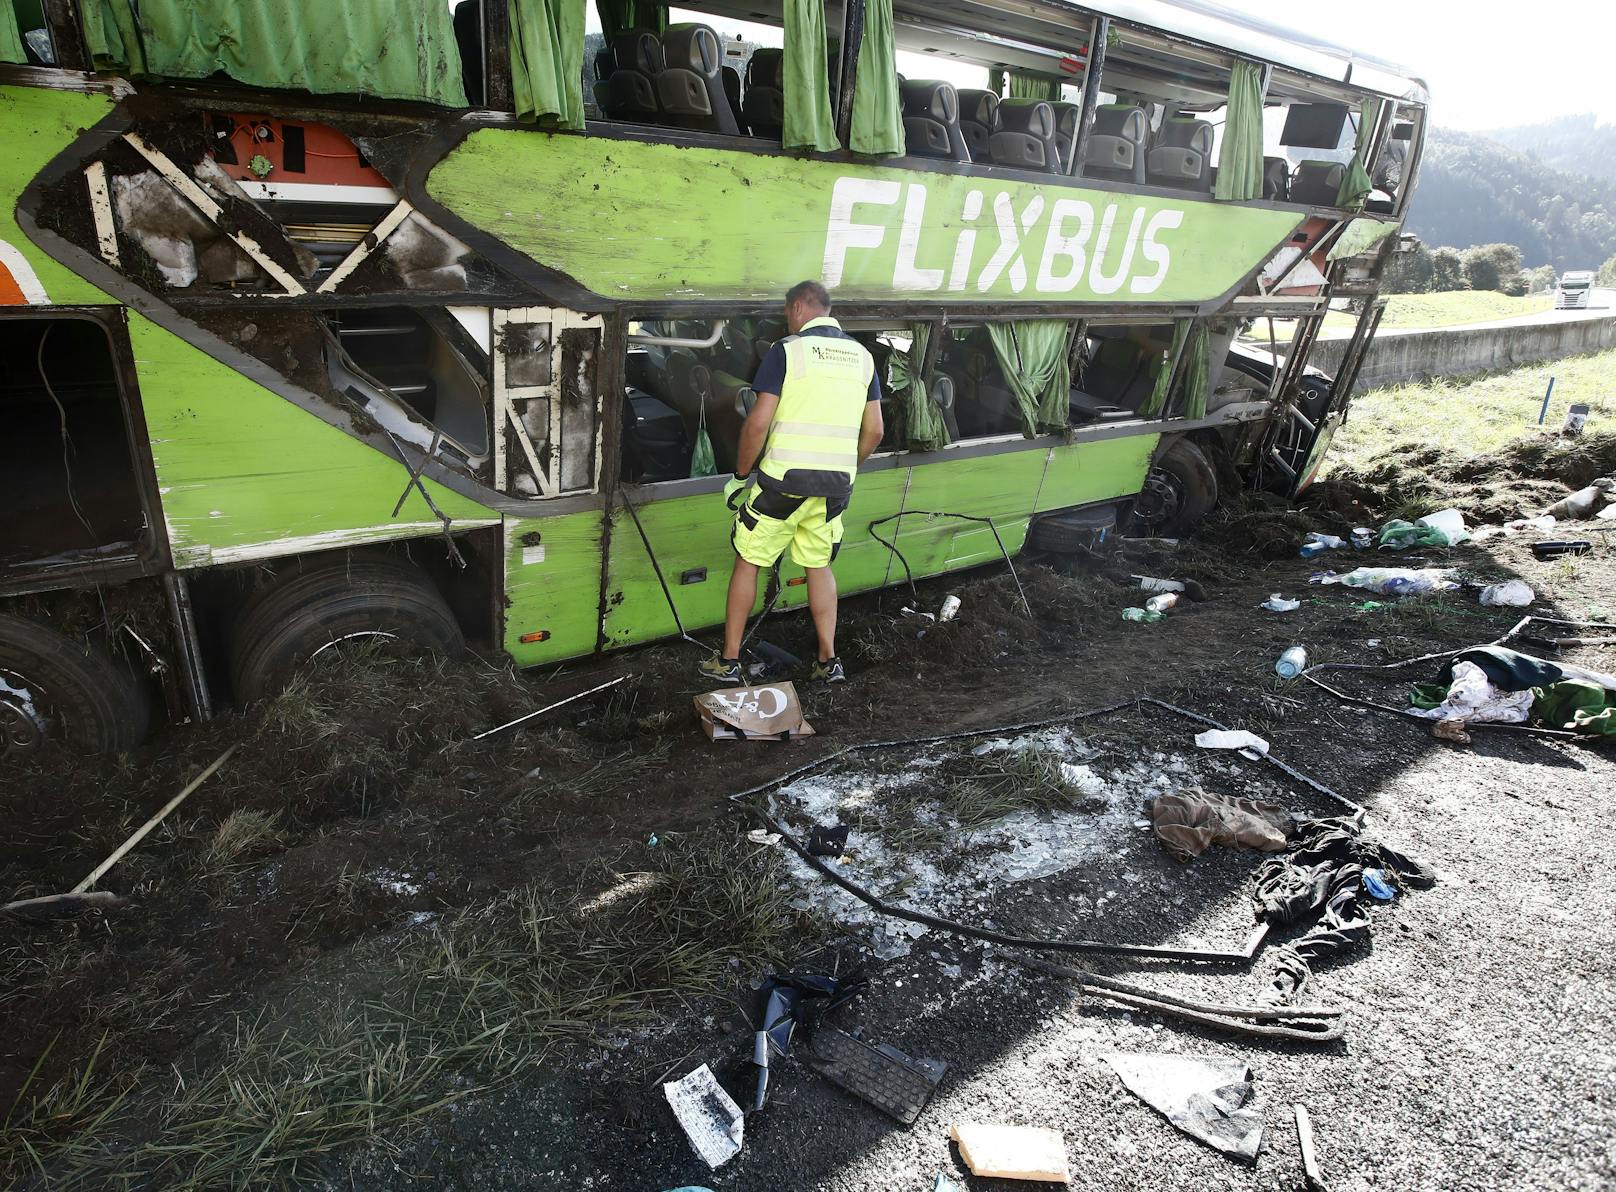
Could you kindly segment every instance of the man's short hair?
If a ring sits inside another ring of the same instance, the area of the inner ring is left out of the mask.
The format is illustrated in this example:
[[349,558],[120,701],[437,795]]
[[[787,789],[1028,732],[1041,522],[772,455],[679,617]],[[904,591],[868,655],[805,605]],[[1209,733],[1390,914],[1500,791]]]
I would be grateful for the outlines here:
[[815,280],[804,280],[793,286],[786,294],[787,306],[802,302],[828,314],[832,308],[831,298],[825,286]]

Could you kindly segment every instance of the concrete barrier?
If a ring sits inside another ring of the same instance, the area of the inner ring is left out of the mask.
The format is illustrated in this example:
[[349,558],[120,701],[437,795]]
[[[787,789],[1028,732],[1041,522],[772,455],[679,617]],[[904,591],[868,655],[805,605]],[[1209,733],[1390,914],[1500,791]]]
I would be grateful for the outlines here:
[[[1359,377],[1357,391],[1439,377],[1472,375],[1604,350],[1616,346],[1616,314],[1598,312],[1552,313],[1530,321],[1514,320],[1459,327],[1380,331],[1369,348]],[[1348,339],[1318,340],[1309,363],[1333,375],[1345,352]]]

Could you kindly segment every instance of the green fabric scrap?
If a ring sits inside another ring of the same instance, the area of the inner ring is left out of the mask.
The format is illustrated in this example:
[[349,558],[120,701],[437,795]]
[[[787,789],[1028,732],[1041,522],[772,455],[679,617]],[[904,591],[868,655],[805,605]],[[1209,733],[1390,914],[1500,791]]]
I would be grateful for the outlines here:
[[1533,688],[1533,717],[1548,727],[1585,734],[1616,737],[1616,694],[1595,683],[1579,680],[1565,679],[1548,686]]
[[1263,143],[1264,137],[1261,69],[1255,62],[1237,61],[1233,67],[1214,192],[1216,199],[1240,201],[1261,198],[1263,183]]
[[1182,416],[1189,419],[1198,419],[1206,416],[1210,384],[1210,338],[1208,326],[1204,321],[1196,320],[1186,342],[1186,356],[1181,385],[1183,407]]
[[13,63],[27,63],[27,57],[15,12],[9,0],[0,0],[0,62]]
[[1384,525],[1379,533],[1378,544],[1382,548],[1402,550],[1412,547],[1445,547],[1453,545],[1447,535],[1435,527],[1418,525],[1404,520],[1394,519]]
[[88,0],[82,11],[87,42],[98,70],[123,70],[134,76],[198,79],[221,73],[248,85],[325,94],[354,94],[459,107],[468,106],[461,77],[461,62],[448,6],[428,0],[401,4],[391,0],[139,0]]
[[910,326],[911,345],[907,353],[894,351],[888,361],[888,381],[890,390],[902,393],[906,444],[908,451],[940,450],[950,442],[946,420],[934,401],[930,397],[921,371],[928,349],[933,326],[929,323],[917,322]]
[[1146,418],[1159,417],[1166,408],[1174,373],[1189,334],[1191,320],[1181,319],[1175,322],[1172,344],[1158,368],[1151,394],[1139,411],[1140,416]]
[[1348,166],[1336,199],[1337,206],[1347,208],[1360,208],[1373,189],[1366,165],[1371,139],[1379,118],[1381,101],[1376,98],[1366,98],[1359,104],[1359,118],[1353,157]]
[[698,429],[689,467],[689,477],[703,477],[715,475],[717,469],[713,447],[703,419]]
[[828,83],[827,48],[824,4],[806,0],[786,0],[783,10],[784,24],[783,78],[784,106],[782,144],[784,148],[831,152],[840,148]]
[[1397,229],[1396,223],[1370,218],[1355,218],[1328,252],[1328,259],[1332,261],[1359,256],[1369,252]]
[[902,155],[906,151],[896,59],[896,49],[893,23],[892,0],[867,0],[863,37],[859,50],[848,147],[855,153],[871,155]]
[[583,0],[508,0],[512,83],[517,119],[576,131],[584,128],[582,76],[585,18]]
[[1039,433],[1057,433],[1066,429],[1070,420],[1070,373],[1068,349],[1071,325],[1063,320],[1019,320],[1005,323],[990,322],[986,324],[999,366],[1015,397],[1022,417],[1024,435],[1030,439]]

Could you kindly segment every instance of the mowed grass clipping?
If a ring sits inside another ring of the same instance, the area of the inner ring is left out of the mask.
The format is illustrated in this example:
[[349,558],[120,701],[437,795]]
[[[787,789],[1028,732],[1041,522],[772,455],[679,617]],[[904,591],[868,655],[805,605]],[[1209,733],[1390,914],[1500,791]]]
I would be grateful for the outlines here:
[[1385,388],[1356,396],[1349,418],[1332,443],[1325,473],[1364,466],[1377,456],[1418,448],[1438,448],[1465,457],[1492,452],[1525,435],[1538,433],[1537,420],[1550,377],[1556,380],[1544,429],[1558,430],[1572,402],[1590,406],[1589,432],[1616,430],[1616,349],[1517,369],[1476,379],[1440,379]]

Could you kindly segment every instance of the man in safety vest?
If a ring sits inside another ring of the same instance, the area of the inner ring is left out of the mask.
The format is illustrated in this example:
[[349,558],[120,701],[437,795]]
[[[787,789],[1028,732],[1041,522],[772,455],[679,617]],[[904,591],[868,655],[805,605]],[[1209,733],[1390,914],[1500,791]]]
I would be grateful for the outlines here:
[[734,477],[724,489],[732,508],[751,482],[757,485],[737,511],[731,538],[737,555],[728,592],[723,655],[700,663],[704,677],[731,684],[744,681],[739,656],[745,623],[755,601],[759,568],[772,567],[789,545],[792,559],[806,570],[809,606],[818,638],[818,659],[810,678],[827,682],[844,681],[845,673],[835,648],[837,590],[831,567],[843,534],[841,515],[848,505],[858,468],[880,442],[884,432],[880,386],[871,354],[830,318],[831,300],[824,285],[804,280],[787,292],[784,315],[789,336],[773,346],[754,377],[756,401],[741,430]]

